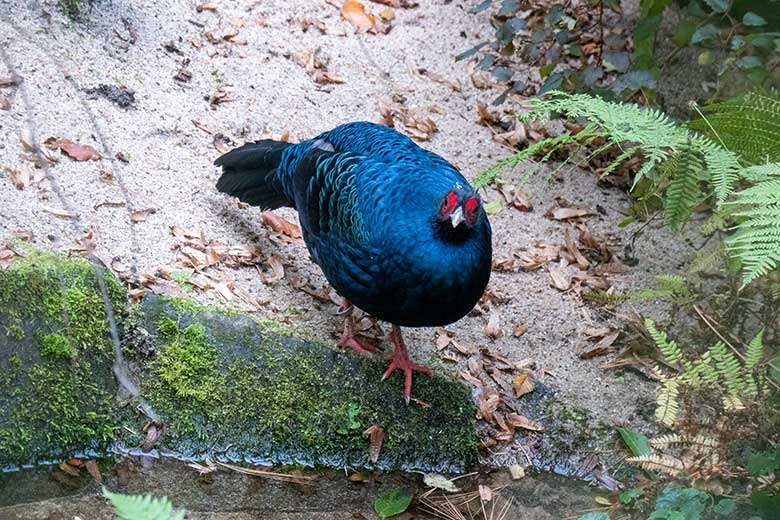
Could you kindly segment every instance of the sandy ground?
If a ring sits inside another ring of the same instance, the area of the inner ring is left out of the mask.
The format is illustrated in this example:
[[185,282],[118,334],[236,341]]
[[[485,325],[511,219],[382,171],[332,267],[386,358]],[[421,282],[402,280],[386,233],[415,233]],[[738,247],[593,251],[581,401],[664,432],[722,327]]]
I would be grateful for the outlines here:
[[[391,33],[356,35],[333,6],[319,0],[219,1],[217,11],[196,12],[197,1],[171,0],[164,2],[120,0],[97,2],[82,23],[71,23],[49,2],[0,0],[0,44],[23,81],[21,87],[1,91],[10,98],[10,111],[0,111],[0,167],[20,168],[20,132],[31,127],[39,143],[51,135],[94,146],[107,159],[79,163],[63,156],[40,186],[17,190],[7,175],[0,175],[0,240],[19,230],[32,230],[36,246],[67,251],[85,231],[92,231],[100,258],[116,258],[142,273],[176,265],[175,238],[169,228],[175,224],[229,244],[258,244],[264,256],[280,255],[288,273],[307,278],[315,288],[326,283],[318,268],[311,264],[303,242],[271,241],[256,208],[243,209],[213,188],[219,173],[212,163],[218,154],[212,136],[193,125],[192,120],[242,141],[258,138],[265,127],[277,134],[288,128],[294,138],[305,138],[352,120],[379,121],[378,99],[401,93],[409,107],[419,108],[437,123],[439,130],[425,146],[447,158],[471,178],[509,153],[491,139],[491,130],[477,124],[476,101],[490,102],[498,91],[476,89],[468,78],[467,66],[452,59],[493,32],[484,15],[468,15],[466,1],[424,0],[418,8],[396,10]],[[622,381],[600,367],[608,358],[582,360],[576,355],[585,342],[582,332],[590,317],[596,326],[604,323],[599,311],[552,287],[548,273],[543,268],[533,272],[493,273],[489,288],[508,299],[496,308],[504,335],[492,341],[483,333],[487,315],[468,316],[450,327],[459,343],[473,349],[487,347],[514,361],[532,357],[543,382],[569,402],[589,408],[606,420],[631,423],[637,419],[637,407],[652,395],[652,384],[629,372]],[[586,219],[590,230],[620,255],[635,228],[618,229],[628,198],[618,190],[597,187],[592,175],[575,170],[549,181],[541,174],[524,186],[536,208],[529,214],[508,208],[491,218],[496,259],[541,240],[560,245],[567,225],[543,216],[558,194],[579,205],[603,210]],[[341,327],[336,305],[319,301],[282,280],[267,286],[253,267],[228,270],[241,288],[273,303],[258,310],[259,314],[290,320],[324,339],[335,339]],[[649,286],[654,275],[673,271],[686,255],[666,231],[652,224],[635,243],[636,266],[612,279],[619,289]],[[330,71],[346,80],[343,84],[319,86],[291,56],[318,48]],[[123,85],[135,92],[135,108],[121,108],[104,98],[90,99],[83,90],[100,84]],[[433,329],[407,330],[406,337],[417,359],[437,365]],[[234,40],[246,40],[246,45],[208,43],[203,30],[232,25],[240,29]],[[462,84],[461,93],[411,71],[421,67]],[[207,98],[221,85],[232,85],[232,101],[212,107]],[[306,32],[290,18],[322,20],[325,34],[313,27]],[[173,80],[186,58],[193,78],[187,84]],[[131,222],[132,210],[156,208],[144,222]],[[43,208],[77,211],[80,220],[61,218]],[[527,324],[527,334],[514,338],[512,325]],[[194,296],[204,301],[217,301],[212,291]],[[55,195],[54,184],[59,186],[69,208]],[[517,182],[524,168],[504,176]],[[101,180],[100,169],[111,172],[114,180]],[[490,189],[486,199],[497,200],[501,195]],[[279,213],[294,221],[295,212],[284,210]],[[11,74],[0,62],[0,78]],[[112,159],[120,151],[130,163]],[[366,2],[375,13],[383,7]],[[164,49],[168,41],[179,51]],[[100,203],[126,201],[123,206]]]

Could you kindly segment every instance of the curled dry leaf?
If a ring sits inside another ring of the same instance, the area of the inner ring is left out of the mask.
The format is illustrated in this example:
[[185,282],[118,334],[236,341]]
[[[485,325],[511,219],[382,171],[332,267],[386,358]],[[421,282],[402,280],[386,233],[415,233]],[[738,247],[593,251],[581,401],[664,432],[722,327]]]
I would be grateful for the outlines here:
[[501,336],[502,332],[500,324],[500,316],[498,312],[494,309],[492,309],[488,321],[484,327],[483,331],[485,335],[492,339],[496,339]]
[[424,484],[432,488],[439,489],[449,492],[456,493],[461,490],[455,485],[453,481],[437,473],[423,473],[423,480]]
[[524,334],[528,332],[529,328],[527,325],[523,324],[515,324],[512,329],[512,335],[516,337],[520,337],[524,335]]
[[376,463],[378,461],[380,454],[384,437],[384,430],[382,426],[378,424],[373,424],[362,433],[369,436],[370,443],[369,448],[370,459],[372,463]]
[[561,291],[567,291],[571,286],[571,280],[569,276],[561,270],[557,268],[550,267],[548,271],[554,287]]
[[509,467],[509,469],[512,480],[519,480],[525,477],[525,470],[520,464],[514,464]]
[[478,489],[481,502],[490,502],[493,498],[493,492],[490,487],[486,486],[487,485],[479,484]]
[[544,426],[537,422],[515,413],[509,413],[507,416],[507,420],[510,425],[516,428],[520,428],[532,431],[544,431]]
[[479,117],[478,124],[485,126],[495,123],[497,119],[495,115],[487,109],[487,106],[483,103],[478,100],[476,104]]
[[59,149],[60,151],[69,157],[77,161],[99,160],[103,158],[94,148],[89,145],[82,145],[67,139],[55,139],[49,138],[46,142],[47,147],[53,150]]
[[340,10],[341,16],[351,24],[355,28],[356,32],[363,33],[370,31],[376,31],[376,18],[371,14],[366,13],[364,5],[362,3],[355,0],[346,0]]
[[149,453],[154,447],[163,433],[164,429],[164,424],[161,422],[150,421],[143,427],[143,431],[147,434],[141,448],[142,452]]
[[148,209],[137,210],[132,212],[130,217],[132,222],[137,223],[143,222],[147,220],[148,216],[157,212],[157,208],[146,208]]
[[516,397],[520,397],[529,393],[533,391],[535,387],[534,383],[529,374],[525,373],[517,376],[513,379],[512,383],[512,387],[514,391]]
[[96,462],[93,460],[88,460],[84,462],[84,466],[88,472],[93,478],[97,482],[101,484],[103,480],[102,475],[98,467]]
[[8,174],[12,182],[17,189],[22,190],[30,183],[31,175],[30,169],[27,165],[23,165],[18,169],[14,169],[7,167],[3,167],[3,171]]
[[261,214],[261,219],[263,224],[269,227],[274,231],[283,234],[292,238],[300,238],[302,235],[299,226],[288,221],[282,217],[270,211],[263,211]]
[[551,211],[548,211],[547,216],[548,216],[555,220],[563,221],[582,217],[592,215],[592,211],[585,208],[567,207],[563,207],[561,208],[557,208]]
[[582,359],[588,359],[599,356],[605,355],[613,350],[612,345],[620,335],[620,330],[615,330],[605,336],[590,348],[580,353],[579,356]]
[[442,327],[438,327],[435,331],[437,335],[436,343],[436,347],[437,351],[440,351],[447,347],[453,340],[455,334]]
[[282,260],[279,256],[275,255],[271,255],[268,259],[268,264],[273,274],[271,275],[266,275],[264,278],[264,282],[269,285],[275,283],[280,280],[284,278],[285,273],[283,265]]

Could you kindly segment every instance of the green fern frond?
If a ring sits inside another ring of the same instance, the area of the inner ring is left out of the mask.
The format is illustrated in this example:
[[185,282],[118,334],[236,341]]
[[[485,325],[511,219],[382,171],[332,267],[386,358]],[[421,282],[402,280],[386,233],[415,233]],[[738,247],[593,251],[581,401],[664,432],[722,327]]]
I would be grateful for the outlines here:
[[708,236],[718,231],[724,230],[732,225],[733,219],[733,213],[735,209],[729,206],[723,206],[714,210],[707,220],[702,223],[698,230],[698,233],[703,236]]
[[181,511],[175,515],[172,515],[172,505],[167,497],[160,498],[156,498],[150,495],[128,495],[113,493],[104,487],[103,490],[103,495],[110,500],[116,514],[121,520],[184,520],[185,511]]
[[703,199],[700,187],[700,177],[704,169],[704,165],[697,152],[689,145],[684,145],[679,149],[666,161],[661,166],[662,175],[671,180],[666,192],[666,196],[664,200],[665,208],[665,221],[673,231],[679,231],[689,219],[694,207],[700,203]]
[[656,277],[657,287],[642,289],[631,294],[630,298],[652,299],[655,298],[669,298],[674,302],[680,304],[684,304],[690,299],[691,295],[690,291],[684,278],[678,275],[660,275]]
[[[725,240],[728,252],[741,261],[744,268],[743,287],[748,285],[757,278],[780,268],[780,178],[774,177],[752,186],[735,194],[732,205],[749,208],[733,213],[739,222],[733,235]],[[766,166],[765,172],[780,173],[780,162]]]
[[709,349],[716,367],[720,375],[722,383],[726,386],[729,395],[737,397],[744,392],[744,382],[742,376],[742,368],[736,356],[728,349],[724,343],[719,341],[714,346]]
[[764,331],[762,329],[751,341],[748,345],[745,355],[745,362],[744,367],[747,372],[751,371],[759,364],[763,357],[763,335]]
[[688,270],[691,273],[707,272],[713,270],[717,267],[722,266],[726,258],[726,251],[723,242],[716,240],[712,240],[709,244],[702,249],[698,253],[691,261]]
[[584,300],[597,304],[614,307],[619,305],[629,299],[628,295],[612,293],[600,290],[594,290],[592,291],[586,291],[580,294]]
[[701,108],[706,118],[691,121],[688,126],[723,142],[726,148],[738,154],[744,159],[754,164],[769,161],[780,161],[780,96],[776,93],[750,93],[745,95]]
[[667,333],[656,328],[653,320],[649,319],[645,319],[645,326],[656,345],[663,355],[665,361],[672,366],[678,366],[682,357],[682,353],[674,340],[669,341]]

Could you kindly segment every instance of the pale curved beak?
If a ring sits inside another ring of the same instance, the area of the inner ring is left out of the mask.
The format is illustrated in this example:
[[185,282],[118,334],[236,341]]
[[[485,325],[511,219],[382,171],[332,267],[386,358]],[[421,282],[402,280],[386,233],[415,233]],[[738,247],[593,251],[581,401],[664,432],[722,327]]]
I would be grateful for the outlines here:
[[464,221],[463,212],[462,207],[458,207],[451,213],[450,217],[453,228],[456,228],[460,223]]

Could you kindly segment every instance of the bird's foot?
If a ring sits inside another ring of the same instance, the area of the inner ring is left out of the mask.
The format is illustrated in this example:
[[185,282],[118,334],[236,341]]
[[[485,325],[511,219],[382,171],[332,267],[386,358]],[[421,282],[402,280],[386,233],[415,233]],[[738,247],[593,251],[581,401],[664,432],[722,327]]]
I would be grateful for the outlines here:
[[344,328],[343,332],[338,341],[337,344],[339,346],[352,348],[358,355],[367,355],[377,351],[376,347],[364,341],[359,340],[354,333],[352,319],[351,315],[345,318]]
[[409,357],[405,344],[401,336],[400,327],[393,325],[391,330],[390,339],[395,347],[393,353],[387,358],[392,360],[390,365],[382,377],[382,381],[389,377],[397,368],[404,372],[405,381],[404,390],[404,397],[408,406],[410,400],[412,379],[412,375],[414,371],[425,373],[431,376],[432,372],[430,368],[415,364]]

